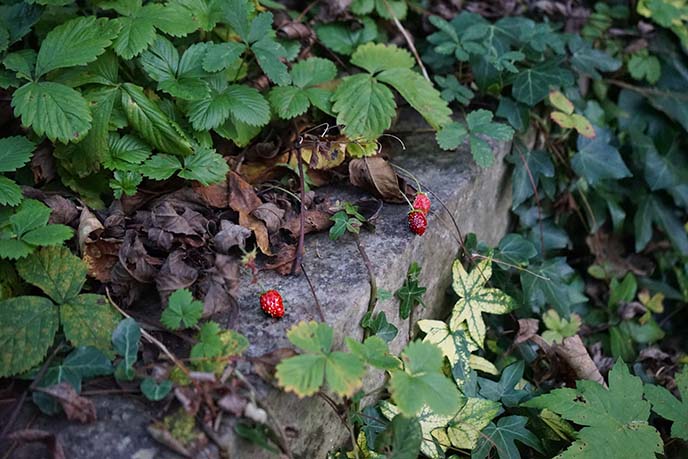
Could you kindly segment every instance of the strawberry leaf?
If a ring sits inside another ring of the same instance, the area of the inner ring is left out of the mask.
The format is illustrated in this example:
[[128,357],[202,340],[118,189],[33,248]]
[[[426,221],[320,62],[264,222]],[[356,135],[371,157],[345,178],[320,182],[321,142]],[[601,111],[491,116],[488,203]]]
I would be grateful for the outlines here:
[[111,337],[121,318],[119,314],[110,304],[104,296],[93,294],[81,294],[69,300],[60,306],[60,320],[66,337],[73,346],[92,346],[108,354],[112,354]]
[[179,173],[179,177],[189,180],[195,180],[206,186],[223,181],[229,171],[229,167],[224,158],[213,149],[206,148],[202,148],[193,154],[184,158],[184,167]]
[[187,289],[180,289],[170,295],[168,305],[163,312],[160,319],[162,324],[170,330],[176,330],[182,328],[190,328],[197,324],[202,315],[204,306],[202,302],[193,299],[191,292]]
[[334,392],[342,396],[351,396],[361,386],[365,368],[361,359],[351,354],[331,350],[333,335],[333,329],[327,324],[312,322],[301,322],[290,329],[287,336],[290,342],[302,350],[303,354],[283,360],[277,365],[276,376],[279,383],[285,390],[293,392],[300,397],[312,395],[325,383]]
[[22,136],[14,136],[0,139],[0,172],[12,172],[24,166],[30,160],[36,144]]
[[0,302],[0,350],[0,377],[12,376],[27,371],[41,362],[45,356],[53,340],[58,327],[58,311],[54,304],[46,298],[34,296],[19,296]]
[[58,304],[64,304],[77,296],[86,280],[87,267],[82,260],[71,254],[68,248],[61,246],[57,247],[46,247],[17,262],[16,266],[18,274],[27,282],[38,287],[42,290]]

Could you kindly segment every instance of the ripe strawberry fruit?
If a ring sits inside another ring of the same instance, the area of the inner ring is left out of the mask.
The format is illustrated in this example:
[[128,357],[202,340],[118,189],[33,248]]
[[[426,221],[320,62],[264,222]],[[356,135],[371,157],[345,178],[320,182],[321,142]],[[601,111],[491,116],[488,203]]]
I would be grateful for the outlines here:
[[413,208],[420,211],[426,215],[429,213],[431,205],[431,201],[425,193],[420,192],[417,193],[413,202]]
[[421,210],[415,209],[408,213],[408,219],[409,229],[414,233],[419,236],[423,235],[427,228],[427,220],[425,214]]
[[272,317],[277,318],[283,317],[284,313],[284,309],[283,300],[279,292],[275,290],[269,290],[260,295],[260,301],[261,307],[264,312]]

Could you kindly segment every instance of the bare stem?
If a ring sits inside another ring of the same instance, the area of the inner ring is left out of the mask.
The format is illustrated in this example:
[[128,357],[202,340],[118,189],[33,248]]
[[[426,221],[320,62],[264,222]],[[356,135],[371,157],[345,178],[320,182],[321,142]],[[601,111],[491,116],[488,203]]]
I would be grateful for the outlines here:
[[[360,236],[357,234],[354,235],[359,253],[360,253],[369,275],[370,291],[370,296],[367,311],[368,313],[372,314],[373,311],[377,302],[377,289],[376,280],[372,266],[372,265],[365,249],[360,240]],[[364,335],[364,340],[368,335],[369,331],[365,328]]]
[[317,296],[313,285],[308,275],[303,263],[301,263],[301,269],[308,284],[315,302],[316,308],[319,318],[321,322],[325,322],[325,320],[322,308]]
[[303,256],[305,231],[305,182],[301,150],[301,146],[299,144],[296,149],[300,184],[300,229],[297,249],[294,260],[292,265],[291,274],[295,274],[297,272],[297,268],[301,265],[301,261]]

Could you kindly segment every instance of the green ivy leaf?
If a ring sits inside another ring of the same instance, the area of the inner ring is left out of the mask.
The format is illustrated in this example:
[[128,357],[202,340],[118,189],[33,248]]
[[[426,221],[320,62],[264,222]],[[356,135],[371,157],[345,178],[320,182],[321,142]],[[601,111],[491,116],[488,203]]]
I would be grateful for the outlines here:
[[176,330],[182,328],[190,328],[194,326],[202,316],[204,306],[202,302],[193,299],[191,292],[187,289],[180,289],[171,294],[168,301],[168,305],[163,312],[160,319],[162,324],[170,330]]
[[495,253],[495,261],[499,267],[510,268],[501,264],[501,261],[517,266],[522,266],[527,265],[530,259],[534,258],[537,254],[537,250],[534,244],[519,234],[515,233],[510,233],[500,240],[498,249]]
[[38,287],[57,303],[60,305],[72,300],[77,296],[86,280],[87,267],[81,259],[71,254],[68,248],[61,246],[56,247],[46,247],[17,262],[16,267],[18,274],[27,282]]
[[408,269],[406,278],[401,288],[395,292],[395,296],[399,299],[400,317],[405,320],[408,319],[413,308],[420,304],[421,305],[425,306],[422,300],[422,298],[427,289],[419,285],[419,279],[421,268],[416,262],[412,262]]
[[[381,311],[374,316],[368,312],[361,321],[361,326],[365,329],[369,330],[372,335],[379,337],[389,344],[396,336],[399,330],[394,325],[388,322],[384,311]],[[381,301],[383,299],[377,298]]]
[[454,307],[450,323],[450,329],[457,330],[460,324],[466,321],[470,337],[482,348],[486,333],[486,327],[482,317],[482,312],[494,314],[506,314],[514,308],[514,300],[499,289],[484,287],[492,275],[491,260],[481,260],[471,272],[467,273],[460,261],[456,260],[453,265],[453,288],[459,297],[459,299]]
[[603,51],[593,49],[591,45],[578,35],[571,35],[568,44],[569,49],[571,53],[571,64],[577,71],[590,76],[597,81],[602,78],[599,72],[610,72],[618,70],[621,66],[621,62]]
[[89,378],[97,376],[108,375],[113,372],[113,368],[109,358],[102,352],[95,347],[85,346],[80,346],[75,349],[69,354],[60,365],[64,370],[73,372],[82,378]]
[[92,116],[87,103],[83,96],[77,91],[64,85],[51,82],[29,82],[15,91],[12,100],[15,116],[20,117],[23,125],[29,126],[40,136],[44,135],[54,142],[58,140],[63,143],[76,142],[83,138],[91,127]]
[[36,62],[36,77],[39,78],[51,71],[60,68],[79,66],[92,62],[109,47],[118,34],[120,26],[117,22],[93,16],[86,16],[70,20],[56,27],[49,32],[43,41]]
[[60,305],[60,319],[66,337],[73,346],[92,346],[106,353],[111,353],[111,336],[119,321],[120,317],[104,296],[93,294],[81,294]]
[[325,383],[334,392],[342,396],[351,396],[361,385],[365,368],[362,361],[354,355],[338,351],[331,351],[333,332],[332,328],[325,324],[313,322],[301,322],[289,330],[288,335],[290,342],[306,353],[286,359],[279,363],[276,370],[276,376],[279,384],[286,390],[294,393],[301,397],[312,395]]
[[164,398],[169,394],[172,389],[173,385],[171,381],[167,380],[158,383],[152,378],[148,377],[148,378],[143,379],[140,385],[140,388],[145,397],[149,400],[154,401],[158,401]]
[[476,446],[471,455],[471,459],[484,459],[488,457],[492,449],[495,448],[500,459],[520,459],[520,454],[514,441],[518,441],[541,453],[543,452],[539,439],[531,432],[525,428],[528,418],[521,416],[508,416],[500,419],[497,424],[491,423],[483,430]]
[[481,437],[481,433],[499,413],[502,408],[500,404],[494,401],[475,397],[469,397],[464,405],[459,412],[449,423],[447,430],[447,435],[452,445],[453,446],[460,449],[473,450]]
[[595,128],[596,136],[592,140],[579,135],[577,142],[578,151],[571,160],[571,166],[577,174],[585,178],[587,182],[593,185],[604,179],[618,179],[633,176],[622,159],[617,149],[611,145],[612,137],[611,132],[605,129]]
[[131,318],[126,318],[119,322],[112,334],[112,343],[116,352],[123,358],[118,365],[117,371],[125,377],[125,379],[130,380],[134,378],[134,371],[133,366],[137,359],[138,350],[141,336],[141,330],[137,322]]
[[[434,459],[439,459],[444,458],[444,451],[450,444],[449,440],[444,429],[451,420],[452,416],[439,415],[425,405],[419,413],[415,417],[420,425],[422,436],[422,440],[419,451],[429,458]],[[399,408],[385,400],[380,402],[380,410],[384,417],[391,420],[400,414]]]
[[[514,210],[529,198],[534,195],[534,187],[538,186],[542,177],[551,178],[555,175],[554,166],[551,160],[549,153],[543,150],[522,151],[516,148],[510,160],[514,165],[514,172],[512,178],[512,210]],[[534,184],[531,182],[531,176]]]
[[528,271],[522,271],[520,277],[524,295],[528,302],[535,307],[541,307],[546,303],[552,305],[562,317],[569,317],[571,305],[587,302],[587,298],[583,294],[580,288],[575,286],[573,282],[575,271],[567,263],[564,257],[556,257],[545,261],[540,264],[531,264]]
[[528,395],[528,391],[514,388],[519,384],[523,376],[524,368],[524,361],[519,361],[503,369],[501,379],[497,382],[484,378],[478,378],[478,383],[480,387],[480,395],[486,399],[494,401],[500,401],[507,407],[512,407],[516,406]]
[[529,69],[524,70],[517,74],[513,81],[512,91],[512,95],[516,100],[524,103],[532,107],[547,97],[551,89],[555,88],[572,86],[574,82],[573,74],[563,66],[561,60],[551,59],[546,62]]
[[54,304],[49,300],[43,297],[31,296],[18,296],[0,302],[0,350],[0,376],[5,377],[16,375],[30,369],[42,361],[53,342],[58,326],[58,311]]
[[443,355],[439,348],[431,344],[416,341],[408,344],[402,354],[402,359],[404,363],[404,370],[392,371],[389,387],[393,399],[396,405],[405,416],[414,416],[422,410],[425,404],[438,415],[452,415],[457,412],[461,403],[461,398],[455,384],[442,373]]
[[681,400],[677,399],[666,388],[656,385],[645,384],[644,388],[645,397],[652,405],[652,410],[659,415],[666,419],[673,421],[671,432],[671,437],[683,439],[688,442],[688,367],[684,367],[683,371],[677,374],[675,377],[677,387],[681,396]]
[[583,456],[593,456],[612,457],[617,454],[626,457],[652,457],[663,452],[663,442],[658,432],[647,423],[650,413],[650,404],[643,399],[643,384],[640,378],[631,375],[625,363],[619,359],[609,373],[609,390],[595,381],[579,380],[576,384],[576,389],[568,388],[557,389],[528,401],[523,406],[542,409],[546,408],[559,414],[565,419],[586,427],[579,431],[577,439],[559,458],[570,459]]
[[36,147],[35,143],[22,136],[14,136],[0,139],[0,172],[12,172],[24,166],[31,158],[32,154]]

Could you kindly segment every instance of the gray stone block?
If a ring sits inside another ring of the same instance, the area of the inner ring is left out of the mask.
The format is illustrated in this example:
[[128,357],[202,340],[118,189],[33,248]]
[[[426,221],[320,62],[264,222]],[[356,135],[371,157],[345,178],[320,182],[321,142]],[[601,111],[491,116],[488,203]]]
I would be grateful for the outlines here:
[[[502,159],[510,148],[510,144],[493,144],[496,160],[492,168],[483,171],[474,164],[465,145],[455,153],[438,150],[432,132],[413,132],[420,124],[416,118],[404,119],[395,127],[406,144],[406,150],[393,153],[394,162],[413,172],[424,185],[441,199],[456,220],[463,235],[473,232],[489,243],[496,244],[507,229],[511,199],[508,167]],[[385,204],[378,218],[375,233],[362,232],[361,238],[375,271],[378,288],[394,291],[403,284],[409,264],[415,261],[421,266],[421,284],[428,288],[424,300],[428,307],[415,310],[414,321],[423,317],[444,318],[449,310],[445,298],[451,279],[451,264],[459,249],[457,232],[448,214],[431,194],[433,204],[427,232],[421,238],[408,231],[406,219],[409,206]],[[145,427],[160,408],[134,400],[115,397],[97,397],[98,422],[86,426],[70,424],[59,417],[52,419],[40,418],[35,426],[58,433],[69,459],[154,459],[176,457],[146,434]],[[361,338],[363,331],[359,324],[367,309],[369,294],[368,274],[353,239],[347,236],[336,242],[330,241],[326,233],[307,236],[304,263],[323,308],[326,320],[336,330],[336,341],[340,346],[344,336]],[[311,292],[304,277],[283,277],[271,272],[260,273],[260,282],[265,288],[278,288],[286,301],[286,314],[282,320],[268,319],[260,309],[258,298],[260,288],[256,285],[247,285],[241,289],[239,329],[251,343],[248,355],[257,356],[289,345],[285,334],[290,327],[302,320],[318,320]],[[306,459],[325,458],[328,451],[341,445],[348,437],[339,419],[327,404],[319,398],[300,399],[263,384],[258,386],[262,397],[269,401],[280,423],[287,431],[292,451],[296,457]],[[400,329],[391,346],[396,353],[408,342],[410,321],[401,321],[396,298],[377,303],[376,311],[385,311],[387,318]],[[232,435],[226,435],[229,457],[257,459],[276,457]],[[332,186],[318,191],[350,201],[366,195],[350,187]],[[18,449],[14,457],[22,459],[41,459],[48,454],[37,446]],[[383,379],[379,372],[366,378],[366,388],[377,387]],[[229,420],[224,426],[225,432],[232,427]]]

